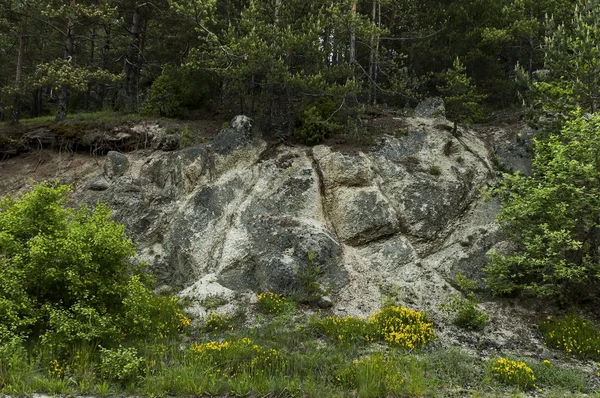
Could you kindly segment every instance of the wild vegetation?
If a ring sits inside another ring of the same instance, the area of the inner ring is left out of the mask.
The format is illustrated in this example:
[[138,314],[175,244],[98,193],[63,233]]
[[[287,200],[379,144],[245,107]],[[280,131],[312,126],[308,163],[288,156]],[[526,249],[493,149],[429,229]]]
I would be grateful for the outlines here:
[[[37,122],[66,119],[68,112],[87,110],[112,120],[115,111],[174,117],[198,117],[198,112],[247,113],[281,135],[314,144],[342,131],[359,139],[364,132],[363,116],[381,103],[395,108],[410,106],[424,96],[441,95],[456,136],[460,127],[483,119],[487,109],[523,103],[524,116],[539,132],[535,140],[532,175],[508,174],[491,192],[503,205],[498,219],[504,235],[514,244],[510,251],[491,253],[484,287],[501,296],[550,298],[562,308],[588,309],[598,305],[600,288],[600,140],[600,37],[600,0],[407,1],[266,1],[164,0],[143,3],[127,0],[10,0],[0,3],[0,118],[16,125],[26,113]],[[0,201],[0,393],[7,393],[191,395],[213,394],[299,396],[441,396],[464,393],[503,395],[527,389],[557,395],[593,391],[600,369],[587,373],[554,365],[549,359],[503,358],[483,359],[461,351],[442,349],[436,345],[436,327],[423,312],[387,304],[369,318],[339,317],[312,308],[314,317],[304,315],[321,292],[308,271],[302,278],[309,295],[289,298],[270,291],[257,295],[256,318],[219,312],[223,299],[211,296],[204,303],[209,315],[193,324],[176,297],[154,295],[151,275],[133,259],[134,246],[122,226],[110,220],[110,210],[101,204],[93,208],[67,206],[68,187],[46,182],[20,197],[6,197]],[[546,345],[576,358],[599,361],[600,332],[593,322],[575,314],[557,315],[538,323]],[[484,330],[490,317],[478,308],[478,287],[464,279],[456,281],[463,295],[451,296],[443,307],[451,316],[450,322],[472,334]],[[437,165],[427,171],[434,177],[442,172]]]
[[[393,107],[413,106],[423,96],[440,95],[446,99],[449,116],[459,124],[480,120],[488,109],[513,105],[523,99],[536,106],[531,100],[534,90],[554,99],[564,98],[562,90],[572,91],[595,110],[596,94],[586,88],[596,69],[585,69],[580,61],[564,56],[578,46],[585,50],[576,54],[591,61],[596,57],[594,22],[581,11],[597,9],[597,0],[452,0],[399,1],[381,0],[299,1],[163,0],[148,2],[128,0],[4,0],[0,6],[0,81],[0,119],[16,124],[24,116],[35,117],[51,115],[63,121],[70,112],[99,111],[141,112],[171,117],[194,117],[199,111],[220,114],[244,113],[285,135],[295,132],[301,140],[311,144],[342,130],[360,136],[363,130],[361,119],[366,107],[384,104]],[[574,24],[571,19],[574,11],[582,16]],[[562,74],[566,66],[571,72]]]

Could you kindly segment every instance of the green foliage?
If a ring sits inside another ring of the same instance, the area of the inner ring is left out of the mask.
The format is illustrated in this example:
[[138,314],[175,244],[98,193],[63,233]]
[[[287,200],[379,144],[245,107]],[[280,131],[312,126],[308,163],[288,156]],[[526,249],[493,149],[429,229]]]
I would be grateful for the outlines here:
[[437,176],[441,175],[442,172],[440,167],[435,165],[430,167],[429,166],[428,170],[427,170],[429,174],[433,176]]
[[337,343],[342,344],[351,344],[364,343],[369,342],[374,331],[372,325],[367,321],[360,318],[349,316],[343,317],[329,316],[324,318],[318,317],[312,319],[309,325],[330,338]]
[[356,388],[359,397],[377,397],[400,394],[406,393],[405,387],[406,381],[403,376],[404,364],[399,358],[386,358],[382,353],[377,353],[372,355],[364,356],[354,360],[350,366],[342,368],[337,377],[339,383],[353,389]]
[[591,296],[598,293],[597,285],[600,279],[600,254],[598,250],[600,242],[600,232],[597,214],[600,209],[599,195],[600,185],[600,165],[598,155],[600,148],[600,116],[595,114],[588,117],[575,113],[560,133],[549,134],[547,138],[535,140],[535,156],[532,167],[534,173],[530,176],[517,175],[507,176],[493,192],[499,196],[502,206],[498,219],[503,232],[516,246],[516,252],[506,254],[492,253],[490,265],[486,269],[489,284],[496,293],[501,294],[523,291],[540,296],[554,295],[574,300],[584,299],[587,291]]
[[217,312],[210,312],[208,316],[204,320],[203,325],[203,330],[210,332],[218,332],[223,331],[234,330],[236,323],[236,318],[232,315],[216,313]]
[[187,319],[178,312],[176,304],[170,298],[154,296],[140,267],[133,264],[130,259],[134,252],[133,242],[125,235],[125,227],[110,220],[110,210],[100,203],[93,209],[82,206],[77,209],[65,207],[70,187],[43,182],[21,197],[6,197],[0,201],[0,304],[0,343],[10,340],[14,336],[26,338],[33,343],[39,341],[48,349],[64,353],[74,344],[87,343],[115,342],[129,335],[137,337],[148,334],[154,338],[162,338],[180,328]]
[[282,295],[269,292],[261,293],[257,296],[258,304],[258,309],[260,313],[275,315],[280,314],[284,312],[288,312],[294,309],[294,303],[290,300]]
[[315,105],[309,106],[300,111],[300,126],[295,131],[295,135],[300,141],[309,145],[313,144],[317,144],[323,141],[332,135],[335,131],[339,129],[339,126],[329,121],[329,118]]
[[525,389],[530,389],[535,387],[535,377],[533,371],[525,362],[512,360],[505,358],[499,358],[492,363],[491,374],[503,383]]
[[143,376],[144,359],[139,357],[136,349],[132,347],[126,349],[120,346],[116,349],[106,349],[100,346],[100,358],[101,356],[100,370],[102,375],[105,379],[123,384],[136,381]]
[[150,97],[143,106],[141,112],[147,115],[155,115],[169,117],[180,117],[184,115],[188,109],[196,108],[200,104],[204,104],[208,102],[208,97],[211,92],[214,78],[213,74],[208,71],[199,72],[185,67],[178,68],[166,65],[163,69],[162,73],[153,83],[150,90]]
[[22,340],[17,337],[12,337],[11,339],[0,342],[0,387],[8,383],[15,378],[24,370],[28,369],[28,356]]
[[556,318],[550,317],[540,324],[539,328],[544,337],[545,344],[553,348],[559,349],[573,356],[600,361],[600,330],[594,326],[591,322],[585,320],[574,314]]
[[433,328],[433,324],[429,322],[425,314],[417,311],[402,307],[394,306],[389,306],[371,315],[368,323],[374,326],[374,338],[382,340],[393,346],[411,349],[421,348],[435,338],[435,333]]
[[600,102],[600,39],[597,34],[600,29],[600,2],[596,0],[578,0],[570,24],[558,23],[551,17],[547,22],[548,35],[545,39],[544,49],[545,57],[545,67],[547,71],[539,81],[533,83],[538,97],[545,112],[552,118],[557,120],[559,126],[568,119],[571,113],[578,108],[594,113],[599,110]]
[[444,76],[445,84],[442,86],[438,86],[438,90],[442,93],[445,105],[446,116],[455,122],[453,131],[456,135],[458,124],[469,124],[481,118],[482,109],[479,103],[486,97],[476,93],[476,87],[472,84],[471,79],[467,76],[465,67],[457,57],[454,62],[452,68],[448,70]]
[[465,329],[477,331],[483,330],[489,317],[477,308],[478,301],[475,295],[475,290],[478,288],[476,282],[471,280],[459,273],[455,280],[458,286],[458,289],[464,293],[464,296],[460,295],[451,295],[445,302],[440,305],[441,309],[453,315],[452,321],[455,325]]
[[421,348],[435,337],[432,325],[423,313],[402,307],[388,306],[370,316],[368,320],[349,316],[345,317],[337,317],[333,316],[315,319],[311,322],[312,326],[335,341],[342,344],[352,344],[373,341],[383,341],[395,347],[411,349]]
[[477,308],[477,302],[471,292],[466,298],[456,295],[450,296],[446,302],[441,305],[442,309],[453,315],[452,321],[455,325],[465,329],[477,331],[483,330],[489,317],[483,312]]
[[231,376],[245,372],[256,372],[280,369],[283,364],[283,360],[279,351],[274,349],[268,349],[262,346],[253,343],[251,339],[246,337],[244,338],[222,342],[212,341],[202,344],[194,343],[191,349],[193,359],[210,365],[223,375],[227,375]]

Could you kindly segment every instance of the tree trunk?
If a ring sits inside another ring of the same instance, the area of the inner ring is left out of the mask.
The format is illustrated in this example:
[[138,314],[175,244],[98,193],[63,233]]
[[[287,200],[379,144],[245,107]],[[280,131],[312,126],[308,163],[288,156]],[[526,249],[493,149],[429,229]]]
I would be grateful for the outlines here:
[[16,75],[15,82],[15,87],[16,91],[14,95],[11,117],[11,125],[15,125],[19,123],[21,108],[21,86],[23,66],[27,35],[27,22],[28,14],[27,0],[23,0],[24,13],[21,25],[21,31],[19,37],[19,45],[17,57]]
[[369,68],[369,83],[368,102],[371,106],[373,103],[373,95],[375,91],[374,77],[375,59],[375,36],[376,20],[377,4],[377,0],[372,0],[372,30],[370,38],[370,45]]
[[136,6],[132,18],[129,43],[126,53],[124,64],[124,74],[125,78],[124,85],[122,89],[122,96],[126,105],[125,108],[130,111],[134,111],[134,96],[138,94],[134,91],[137,86],[138,71],[139,71],[138,63],[139,43],[139,35],[141,24],[141,18],[139,6]]
[[[90,42],[90,52],[89,67],[92,68],[94,67],[95,49],[96,31],[96,27],[95,23],[92,27]],[[92,83],[88,82],[87,87],[85,99],[85,109],[89,111],[90,107],[91,99],[91,95]]]
[[[61,121],[66,119],[68,109],[69,89],[68,84],[63,84],[60,89],[58,97],[57,106],[57,110],[55,120],[57,121]],[[74,41],[75,29],[74,22],[70,19],[68,19],[65,38],[64,59],[72,63]],[[71,6],[76,6],[76,0],[71,0]]]
[[[356,33],[354,21],[352,21],[352,24],[350,38],[349,61],[351,65],[355,65],[354,64],[356,60]],[[355,0],[352,3],[352,7],[351,12],[352,18],[356,17],[357,5],[357,1]],[[354,69],[354,66],[351,67]]]

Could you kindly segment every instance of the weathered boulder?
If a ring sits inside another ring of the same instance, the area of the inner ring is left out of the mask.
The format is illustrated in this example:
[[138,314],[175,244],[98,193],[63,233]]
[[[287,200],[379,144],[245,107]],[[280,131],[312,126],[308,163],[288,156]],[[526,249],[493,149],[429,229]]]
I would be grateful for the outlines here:
[[109,151],[106,156],[106,162],[105,160],[104,170],[105,174],[108,178],[112,178],[122,176],[126,172],[130,165],[129,161],[126,155],[115,151]]

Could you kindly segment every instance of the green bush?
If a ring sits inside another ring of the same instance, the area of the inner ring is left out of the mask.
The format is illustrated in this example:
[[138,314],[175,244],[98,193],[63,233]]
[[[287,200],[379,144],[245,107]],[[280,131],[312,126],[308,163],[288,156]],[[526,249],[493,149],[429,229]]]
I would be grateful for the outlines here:
[[540,324],[539,328],[544,337],[544,343],[550,347],[559,349],[573,356],[600,361],[600,330],[591,323],[576,315],[572,314],[563,317],[557,318],[550,317]]
[[523,292],[538,296],[549,296],[579,302],[598,298],[600,279],[600,237],[596,215],[600,210],[597,192],[600,188],[600,180],[598,176],[598,154],[600,150],[600,114],[584,115],[577,111],[560,132],[547,134],[535,140],[535,157],[533,161],[531,175],[516,174],[505,178],[493,191],[500,199],[502,206],[498,219],[503,233],[515,246],[516,250],[509,253],[491,252],[490,264],[485,270],[488,275],[487,282],[496,294],[511,294]]
[[294,309],[294,304],[290,300],[282,295],[270,292],[267,292],[258,294],[257,298],[258,302],[258,309],[260,313],[266,314],[270,314],[274,315],[282,313]]
[[314,328],[338,343],[343,344],[351,344],[368,342],[373,331],[371,326],[366,320],[359,318],[350,316],[342,317],[330,316],[325,318],[317,317],[311,319],[310,326]]
[[218,373],[222,375],[234,375],[243,372],[253,372],[264,373],[264,371],[280,371],[284,363],[284,361],[279,351],[274,349],[268,349],[260,345],[256,344],[249,338],[243,336],[243,338],[221,342],[213,341],[201,344],[194,343],[191,350],[194,359],[204,364],[216,368]]
[[143,374],[144,359],[139,357],[136,349],[131,347],[127,348],[120,347],[117,349],[106,349],[100,346],[100,353],[101,359],[100,370],[103,378],[115,382],[124,383],[133,382],[140,378]]
[[373,313],[369,319],[369,323],[374,326],[374,338],[384,341],[391,345],[411,349],[420,348],[436,337],[433,328],[433,324],[429,322],[425,314],[417,311],[402,307],[394,306],[387,306],[380,311]]
[[46,349],[65,352],[72,344],[113,342],[134,333],[137,337],[147,334],[153,338],[175,331],[184,320],[170,298],[153,296],[148,279],[130,259],[135,252],[133,242],[126,236],[124,226],[110,220],[111,211],[102,203],[93,208],[82,206],[77,209],[66,207],[69,187],[47,182],[38,185],[30,192],[18,197],[6,197],[0,200],[0,305],[0,344],[16,336],[43,343]]
[[459,327],[470,330],[479,331],[483,330],[489,317],[477,308],[477,301],[475,301],[472,295],[467,295],[466,298],[456,295],[449,296],[449,300],[441,305],[442,309],[453,315],[452,323]]
[[477,288],[476,282],[466,278],[463,274],[458,274],[455,280],[459,290],[465,293],[464,297],[460,295],[452,295],[448,297],[447,301],[441,304],[440,308],[453,316],[452,322],[457,326],[465,329],[477,331],[483,330],[489,318],[486,314],[477,308],[478,301],[474,292]]
[[331,110],[331,101],[322,101],[313,105],[307,106],[299,111],[299,125],[295,131],[295,136],[302,142],[309,145],[317,144],[323,141],[332,135],[335,131],[339,129],[339,125],[332,121],[330,117],[336,109]]
[[142,114],[163,116],[168,117],[176,117],[181,116],[185,113],[187,109],[197,108],[201,105],[207,105],[214,80],[214,77],[204,70],[204,76],[199,76],[199,72],[183,67],[179,67],[165,66],[161,75],[154,82],[150,90],[150,98],[143,106],[141,112]]

